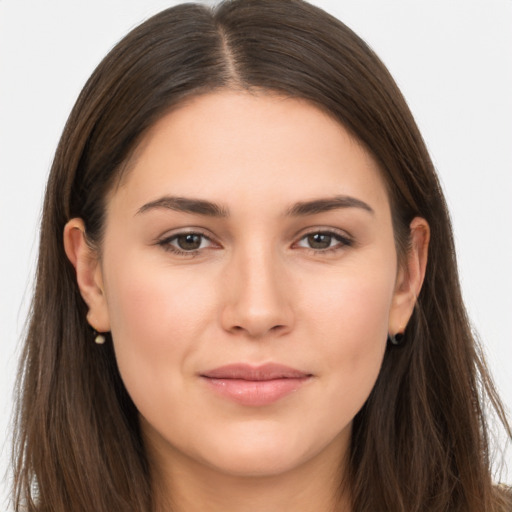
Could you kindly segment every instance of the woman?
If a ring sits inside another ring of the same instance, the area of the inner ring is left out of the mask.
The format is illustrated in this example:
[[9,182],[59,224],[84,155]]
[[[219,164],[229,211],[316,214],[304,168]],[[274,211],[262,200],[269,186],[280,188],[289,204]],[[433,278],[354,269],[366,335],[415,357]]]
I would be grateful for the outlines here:
[[188,4],[162,12],[133,31],[112,50],[90,78],[72,112],[57,151],[45,199],[36,290],[23,361],[22,398],[18,419],[15,503],[18,510],[173,511],[218,510],[455,511],[508,510],[511,498],[491,484],[483,399],[490,401],[510,435],[502,408],[475,345],[461,300],[448,213],[433,167],[411,115],[388,72],[366,45],[343,24],[304,2],[233,1],[212,9]]

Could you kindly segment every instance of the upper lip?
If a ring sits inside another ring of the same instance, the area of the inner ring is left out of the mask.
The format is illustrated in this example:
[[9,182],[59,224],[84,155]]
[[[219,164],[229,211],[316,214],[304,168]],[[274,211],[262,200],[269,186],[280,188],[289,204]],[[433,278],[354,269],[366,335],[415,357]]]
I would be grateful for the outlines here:
[[269,363],[257,366],[244,363],[235,363],[226,365],[201,373],[203,377],[219,379],[236,379],[252,381],[260,381],[289,378],[303,378],[311,376],[309,373],[280,364],[274,363]]

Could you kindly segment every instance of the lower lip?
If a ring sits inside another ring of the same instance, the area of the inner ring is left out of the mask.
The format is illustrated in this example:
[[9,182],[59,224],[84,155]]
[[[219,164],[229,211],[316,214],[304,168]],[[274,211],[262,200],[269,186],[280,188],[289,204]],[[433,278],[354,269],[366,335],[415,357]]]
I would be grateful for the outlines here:
[[258,381],[252,380],[232,379],[212,378],[204,377],[204,380],[212,387],[214,391],[242,405],[249,406],[263,406],[271,404],[298,390],[310,377],[306,376],[301,378],[284,378]]

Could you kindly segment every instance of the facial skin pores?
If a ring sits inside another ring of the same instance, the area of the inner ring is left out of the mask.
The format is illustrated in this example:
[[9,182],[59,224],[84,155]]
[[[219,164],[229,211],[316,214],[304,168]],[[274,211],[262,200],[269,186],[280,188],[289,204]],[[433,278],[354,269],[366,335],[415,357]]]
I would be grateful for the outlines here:
[[[347,453],[352,420],[366,400],[378,376],[389,332],[397,332],[407,325],[422,281],[425,225],[412,230],[413,241],[407,272],[398,268],[389,201],[379,168],[370,154],[335,120],[305,101],[272,95],[224,91],[196,97],[166,115],[149,131],[135,153],[119,186],[110,193],[102,251],[80,288],[89,308],[89,322],[101,331],[111,330],[117,361],[124,384],[138,409],[151,463],[158,465],[168,482],[187,481],[202,473],[213,486],[217,478],[239,479],[309,475],[308,486],[332,480]],[[77,241],[78,252],[88,250]]]

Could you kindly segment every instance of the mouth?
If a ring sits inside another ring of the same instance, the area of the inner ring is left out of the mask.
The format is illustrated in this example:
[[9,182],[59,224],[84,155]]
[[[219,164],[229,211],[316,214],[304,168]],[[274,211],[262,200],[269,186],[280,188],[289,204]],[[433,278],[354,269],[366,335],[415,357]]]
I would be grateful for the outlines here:
[[199,375],[214,393],[245,406],[263,406],[271,404],[299,390],[314,375],[286,366],[273,363],[269,363],[261,366],[254,366],[247,364],[232,364],[213,369]]

